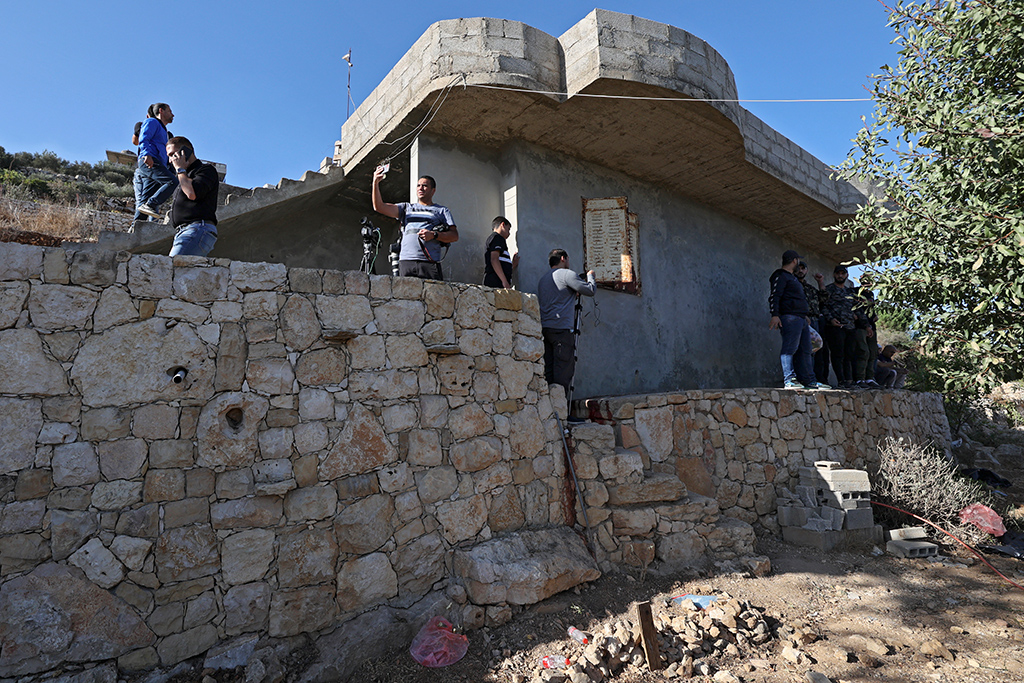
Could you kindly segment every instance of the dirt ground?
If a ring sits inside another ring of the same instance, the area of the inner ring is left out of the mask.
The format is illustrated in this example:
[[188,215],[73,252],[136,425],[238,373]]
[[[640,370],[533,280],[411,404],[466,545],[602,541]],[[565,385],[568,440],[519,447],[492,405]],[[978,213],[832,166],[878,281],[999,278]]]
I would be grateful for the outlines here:
[[[796,665],[783,656],[784,642],[776,639],[740,658],[717,657],[710,661],[714,671],[726,670],[746,683],[783,683],[808,680],[807,673],[814,670],[832,681],[953,682],[1024,681],[1024,590],[1007,584],[981,562],[966,558],[902,559],[865,549],[825,553],[766,539],[757,550],[771,559],[772,573],[763,577],[710,570],[705,576],[673,577],[610,575],[525,610],[502,627],[469,632],[469,652],[460,662],[445,668],[427,669],[414,662],[405,647],[361,667],[351,680],[395,683],[469,681],[524,683],[535,679],[542,656],[563,653],[576,657],[583,649],[564,635],[569,625],[598,633],[606,623],[636,616],[635,603],[650,599],[655,613],[679,609],[665,604],[668,598],[683,594],[728,595],[746,601],[774,620],[775,625],[806,629],[817,639],[798,648],[809,658]],[[1024,562],[1009,557],[985,555],[1008,578],[1024,586]],[[630,667],[610,680],[623,683],[674,680],[661,673]],[[942,652],[927,641],[939,641],[949,652]]]

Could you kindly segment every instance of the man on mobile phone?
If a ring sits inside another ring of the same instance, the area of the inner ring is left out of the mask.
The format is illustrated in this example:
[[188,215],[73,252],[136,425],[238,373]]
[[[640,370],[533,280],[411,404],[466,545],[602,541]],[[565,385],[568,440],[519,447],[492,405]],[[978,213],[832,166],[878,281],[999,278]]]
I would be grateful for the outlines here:
[[449,208],[432,202],[436,189],[436,181],[430,176],[423,175],[418,179],[415,191],[416,202],[394,204],[383,202],[379,186],[387,170],[386,165],[380,165],[374,172],[372,184],[372,200],[374,211],[398,220],[402,229],[401,249],[399,255],[399,275],[427,279],[443,280],[441,262],[448,246],[459,239],[458,231]]
[[215,168],[195,157],[193,145],[187,138],[179,136],[170,139],[166,146],[167,156],[174,167],[179,183],[174,193],[171,211],[171,223],[177,230],[169,256],[186,255],[206,256],[212,249],[217,239],[217,226],[216,210],[219,186],[219,177]]

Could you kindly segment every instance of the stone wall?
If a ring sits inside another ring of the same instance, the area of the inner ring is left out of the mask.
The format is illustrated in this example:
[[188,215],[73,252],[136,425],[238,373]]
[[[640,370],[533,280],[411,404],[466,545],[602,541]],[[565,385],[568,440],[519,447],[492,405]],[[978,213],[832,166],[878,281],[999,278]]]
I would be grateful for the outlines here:
[[862,394],[745,390],[587,400],[593,423],[573,427],[571,440],[597,567],[565,523],[584,519],[584,507],[572,508],[555,409],[565,398],[544,382],[538,306],[534,295],[469,285],[193,257],[52,249],[0,242],[0,678],[113,661],[124,671],[171,665],[213,649],[247,647],[309,633],[321,637],[322,650],[348,653],[327,677],[344,678],[359,659],[406,638],[420,616],[453,609],[467,627],[501,623],[524,605],[623,565],[671,568],[745,556],[753,550],[754,528],[774,532],[774,498],[799,466],[825,457],[859,466],[884,432],[949,441],[939,397],[901,392]]
[[[578,402],[573,409],[607,428],[617,450],[638,454],[646,471],[679,478],[690,492],[714,499],[724,515],[752,524],[759,533],[779,534],[775,500],[785,492],[792,499],[800,469],[820,460],[832,460],[851,468],[872,470],[878,459],[877,446],[886,436],[901,437],[949,451],[952,439],[940,395],[899,390],[846,392],[769,389],[738,389],[718,392],[701,391],[592,399]],[[610,540],[606,548],[614,560],[629,535],[619,534],[614,524],[605,528]],[[587,482],[588,492],[598,502],[609,496],[602,481]]]
[[[115,659],[127,670],[174,664],[243,633],[284,637],[325,630],[379,605],[406,609],[447,584],[453,550],[515,529],[563,524],[561,445],[542,368],[539,316],[536,297],[475,286],[199,258],[41,248],[2,242],[0,249],[0,591],[0,678],[44,671],[63,663]],[[55,617],[43,637],[31,627],[43,608]]]

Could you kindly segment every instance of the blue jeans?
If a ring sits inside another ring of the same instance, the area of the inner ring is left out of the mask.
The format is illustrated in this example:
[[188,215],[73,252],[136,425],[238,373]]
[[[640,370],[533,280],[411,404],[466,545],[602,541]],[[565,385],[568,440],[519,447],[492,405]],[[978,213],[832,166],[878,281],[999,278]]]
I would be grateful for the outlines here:
[[171,195],[177,186],[178,182],[176,175],[171,172],[169,168],[161,163],[159,159],[154,159],[154,164],[152,168],[145,165],[144,157],[139,157],[137,170],[141,187],[141,195],[137,198],[142,200],[136,204],[146,204],[157,210]]
[[141,174],[137,166],[133,176],[133,181],[136,209],[134,217],[134,221],[149,220],[149,216],[142,214],[138,211],[138,206],[144,203],[142,200],[145,185]]
[[177,230],[169,256],[183,255],[206,256],[213,248],[217,239],[216,225],[202,221],[182,226]]
[[795,379],[806,386],[812,386],[816,383],[812,367],[811,354],[810,326],[805,316],[797,315],[780,315],[781,327],[782,345],[780,357],[785,382]]

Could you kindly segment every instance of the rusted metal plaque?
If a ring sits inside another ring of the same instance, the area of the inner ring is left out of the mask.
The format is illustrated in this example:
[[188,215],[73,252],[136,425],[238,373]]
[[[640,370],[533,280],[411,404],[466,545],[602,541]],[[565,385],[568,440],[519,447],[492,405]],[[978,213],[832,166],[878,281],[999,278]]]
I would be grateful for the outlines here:
[[638,233],[639,223],[638,216],[628,211],[627,197],[610,197],[606,198],[583,198],[584,263],[587,270],[594,270],[597,284],[604,287],[636,294],[640,294]]

